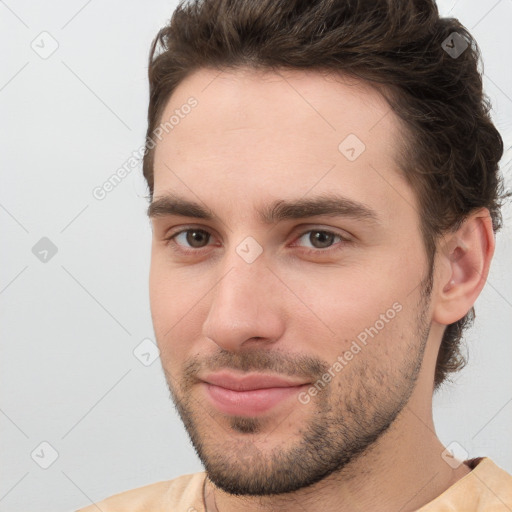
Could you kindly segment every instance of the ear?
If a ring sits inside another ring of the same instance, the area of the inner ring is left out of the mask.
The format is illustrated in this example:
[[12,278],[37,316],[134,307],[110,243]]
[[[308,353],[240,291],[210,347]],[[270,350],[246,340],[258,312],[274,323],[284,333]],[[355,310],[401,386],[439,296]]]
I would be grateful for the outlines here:
[[488,209],[482,208],[472,213],[463,223],[458,230],[445,236],[438,254],[437,264],[438,272],[436,272],[438,281],[437,285],[436,302],[433,312],[433,320],[444,325],[448,325],[461,319],[472,307],[486,282],[495,246],[494,232],[492,226],[492,220]]

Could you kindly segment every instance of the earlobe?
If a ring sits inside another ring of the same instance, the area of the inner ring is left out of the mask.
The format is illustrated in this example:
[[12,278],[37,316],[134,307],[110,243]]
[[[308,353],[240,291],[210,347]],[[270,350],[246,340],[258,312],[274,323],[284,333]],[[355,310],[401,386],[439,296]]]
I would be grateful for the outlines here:
[[436,276],[438,280],[436,303],[433,312],[433,320],[446,326],[461,319],[472,307],[486,282],[495,245],[494,235],[491,218],[488,210],[484,208],[475,212],[467,218],[456,232],[451,233],[446,237],[443,250],[438,252],[438,267],[442,269]]

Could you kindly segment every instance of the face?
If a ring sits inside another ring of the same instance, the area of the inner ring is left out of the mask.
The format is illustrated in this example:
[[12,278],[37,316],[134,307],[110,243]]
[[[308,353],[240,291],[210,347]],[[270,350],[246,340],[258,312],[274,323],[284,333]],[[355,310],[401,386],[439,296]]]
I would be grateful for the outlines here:
[[420,230],[417,199],[397,167],[396,143],[400,136],[398,120],[378,92],[355,81],[299,71],[271,73],[239,69],[227,73],[201,69],[181,83],[168,102],[161,121],[176,117],[156,145],[152,218],[153,237],[150,279],[151,312],[162,363],[172,398],[211,480],[228,493],[266,495],[294,491],[341,471],[378,444],[414,394],[430,326],[428,297],[423,293],[429,269]]

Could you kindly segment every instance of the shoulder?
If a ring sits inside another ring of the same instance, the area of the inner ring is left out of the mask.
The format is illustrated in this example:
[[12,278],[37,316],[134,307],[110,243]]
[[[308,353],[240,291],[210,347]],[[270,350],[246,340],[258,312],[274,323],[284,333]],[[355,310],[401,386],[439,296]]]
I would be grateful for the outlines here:
[[488,457],[483,457],[476,459],[477,463],[472,472],[483,486],[487,487],[489,491],[498,497],[504,499],[507,505],[512,505],[512,475],[498,465]]
[[488,457],[478,457],[465,462],[472,470],[435,499],[418,510],[418,512],[436,512],[462,510],[469,512],[503,512],[512,510],[512,475],[503,469]]
[[473,470],[465,477],[467,480],[466,486],[462,485],[459,490],[465,493],[469,496],[474,493],[475,510],[479,512],[481,511],[492,512],[503,512],[512,510],[512,475],[506,471],[488,457],[480,457],[476,459],[473,459],[476,463]]
[[101,501],[76,511],[77,512],[95,512],[99,509],[103,512],[148,512],[171,512],[175,510],[195,512],[200,512],[204,511],[202,494],[205,472],[183,475],[171,480],[159,482],[129,490],[113,495]]

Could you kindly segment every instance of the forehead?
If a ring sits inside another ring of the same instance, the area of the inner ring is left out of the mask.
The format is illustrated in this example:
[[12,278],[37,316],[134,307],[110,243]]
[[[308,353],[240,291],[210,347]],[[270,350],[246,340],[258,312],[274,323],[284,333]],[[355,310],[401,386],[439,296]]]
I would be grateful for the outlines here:
[[[379,92],[365,83],[350,77],[307,71],[261,71],[244,68],[226,71],[202,69],[187,77],[176,89],[167,104],[161,119],[162,124],[174,117],[172,126],[163,132],[155,148],[154,197],[169,191],[179,191],[188,196],[198,193],[215,202],[217,196],[258,200],[269,195],[276,198],[301,197],[313,189],[319,194],[335,190],[350,198],[364,202],[379,200],[389,202],[393,195],[407,195],[414,202],[407,184],[398,170],[397,142],[401,140],[401,123]],[[192,97],[196,105],[189,109]]]
[[[192,95],[198,104],[188,115],[180,116],[180,122],[171,129],[174,139],[186,142],[178,137],[185,131],[189,144],[200,144],[201,130],[210,129],[210,139],[220,135],[225,136],[225,132],[246,129],[258,130],[268,134],[279,131],[282,136],[280,142],[309,139],[312,146],[321,141],[310,136],[322,135],[326,143],[337,143],[351,132],[375,148],[388,139],[397,139],[400,123],[381,94],[365,82],[349,76],[328,74],[316,71],[283,70],[273,71],[239,68],[232,70],[201,69],[193,73],[180,83],[168,101],[161,119],[163,123],[182,110]],[[295,143],[294,151],[299,150]]]

